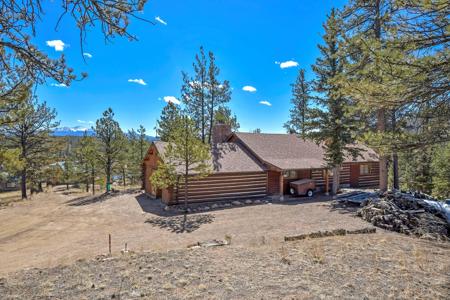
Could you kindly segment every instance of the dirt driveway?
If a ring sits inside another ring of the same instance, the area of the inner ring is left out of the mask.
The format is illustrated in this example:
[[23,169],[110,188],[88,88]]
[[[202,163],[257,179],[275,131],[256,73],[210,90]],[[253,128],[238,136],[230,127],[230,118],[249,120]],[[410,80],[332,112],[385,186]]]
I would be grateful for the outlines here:
[[128,248],[135,251],[181,249],[192,243],[216,238],[223,239],[225,235],[231,236],[233,245],[249,247],[265,244],[278,243],[287,235],[342,228],[349,229],[357,229],[367,227],[367,223],[344,211],[332,211],[328,201],[309,201],[305,199],[295,202],[286,202],[233,208],[208,212],[189,216],[189,232],[179,233],[180,217],[166,217],[160,215],[161,208],[156,201],[138,193],[126,194],[99,201],[92,201],[77,194],[68,195],[58,192],[42,194],[30,201],[25,201],[0,210],[0,275],[29,267],[50,267],[61,264],[67,264],[82,258],[89,258],[108,252],[108,234],[112,234],[112,248],[113,254],[119,253],[127,242]]

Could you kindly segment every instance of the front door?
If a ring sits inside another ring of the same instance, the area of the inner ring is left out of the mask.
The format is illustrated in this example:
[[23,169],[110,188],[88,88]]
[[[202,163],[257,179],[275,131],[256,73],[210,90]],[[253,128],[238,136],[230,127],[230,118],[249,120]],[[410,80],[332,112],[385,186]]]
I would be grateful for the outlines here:
[[350,186],[353,187],[358,187],[359,183],[358,181],[359,177],[359,164],[351,164],[350,167]]

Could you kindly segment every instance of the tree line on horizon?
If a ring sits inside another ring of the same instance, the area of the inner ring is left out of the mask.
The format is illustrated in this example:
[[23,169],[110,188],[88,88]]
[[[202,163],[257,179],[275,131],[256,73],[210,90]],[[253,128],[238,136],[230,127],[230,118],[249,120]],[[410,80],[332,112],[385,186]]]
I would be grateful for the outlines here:
[[[365,1],[349,0],[342,10],[332,9],[326,20],[319,54],[309,73],[302,67],[292,89],[293,94],[289,120],[285,125],[287,131],[306,139],[311,139],[324,148],[327,167],[333,170],[334,194],[339,186],[339,169],[346,157],[358,155],[358,147],[348,147],[360,141],[373,148],[380,155],[380,190],[404,188],[423,191],[442,198],[450,196],[450,156],[449,43],[450,29],[448,14],[450,7],[449,1],[375,0]],[[21,170],[32,185],[39,189],[39,178],[43,177],[44,167],[52,164],[52,150],[61,148],[48,135],[56,125],[56,112],[42,103],[38,103],[32,93],[30,82],[40,84],[48,77],[69,85],[76,77],[63,58],[53,60],[16,34],[23,28],[32,28],[42,11],[29,6],[20,13],[4,2],[1,7],[5,13],[0,17],[11,29],[0,43],[7,50],[1,52],[0,105],[0,123],[2,142],[0,146],[0,164],[3,169]],[[194,172],[206,176],[209,171],[206,165],[200,168],[212,144],[212,129],[215,123],[227,123],[236,131],[240,124],[227,105],[231,98],[230,83],[226,80],[220,80],[220,73],[213,52],[206,54],[202,46],[194,61],[192,73],[182,72],[181,105],[169,103],[165,106],[157,123],[156,131],[162,140],[170,143],[167,155],[171,163],[164,166],[153,178],[155,185],[166,186],[180,179],[178,168],[183,167],[181,179],[187,183],[189,175]],[[114,174],[126,176],[124,169],[132,169],[125,145],[132,145],[133,134],[124,134],[114,116],[109,108],[95,124],[96,137],[86,137],[73,152],[81,151],[75,160],[67,159],[65,175],[69,179],[70,164],[76,161],[77,169],[101,171],[105,183],[111,183]],[[110,38],[116,35],[132,37],[127,31],[128,20],[146,3],[142,0],[129,5],[105,9],[101,2],[89,0],[87,6],[78,8],[90,17],[89,5],[105,14],[97,22],[103,25],[105,37]],[[101,166],[91,164],[87,158],[95,150],[103,155],[95,160]],[[85,33],[86,19],[71,15],[79,24],[80,33]],[[133,148],[142,160],[143,154],[142,148]],[[83,177],[86,182],[94,176],[87,175]],[[21,132],[28,132],[26,142]],[[25,167],[31,172],[23,172]]]
[[146,130],[142,125],[136,130],[132,129],[127,132],[123,132],[119,124],[114,118],[114,114],[111,108],[107,109],[92,128],[94,134],[89,134],[85,131],[83,137],[53,137],[53,132],[59,124],[56,120],[56,110],[49,107],[45,102],[39,103],[36,97],[32,92],[31,87],[23,89],[24,99],[13,113],[8,115],[8,120],[0,118],[0,136],[2,140],[0,144],[0,180],[7,180],[15,176],[20,177],[20,183],[21,195],[23,199],[28,197],[28,191],[34,193],[43,192],[43,184],[49,185],[64,184],[69,189],[71,184],[83,185],[86,191],[94,193],[97,185],[104,186],[106,191],[110,191],[114,176],[120,179],[121,186],[132,185],[141,185],[143,179],[141,164],[149,145],[146,135]]

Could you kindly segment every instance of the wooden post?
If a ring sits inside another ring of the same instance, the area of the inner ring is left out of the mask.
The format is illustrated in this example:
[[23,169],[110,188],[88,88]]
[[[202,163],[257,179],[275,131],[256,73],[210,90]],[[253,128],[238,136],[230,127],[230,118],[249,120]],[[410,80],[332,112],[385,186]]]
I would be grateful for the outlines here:
[[284,200],[284,192],[283,177],[283,173],[281,170],[280,175],[279,182],[279,186],[280,200]]
[[111,234],[109,234],[109,255],[111,256],[112,253],[111,248]]
[[329,195],[329,174],[328,169],[325,169],[325,195]]

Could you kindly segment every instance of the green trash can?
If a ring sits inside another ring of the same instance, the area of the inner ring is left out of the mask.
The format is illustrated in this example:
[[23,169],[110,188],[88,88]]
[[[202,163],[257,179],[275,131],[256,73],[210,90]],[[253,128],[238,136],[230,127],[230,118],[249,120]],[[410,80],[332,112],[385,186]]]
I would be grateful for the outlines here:
[[107,192],[111,191],[111,183],[107,183],[106,186],[106,190]]

